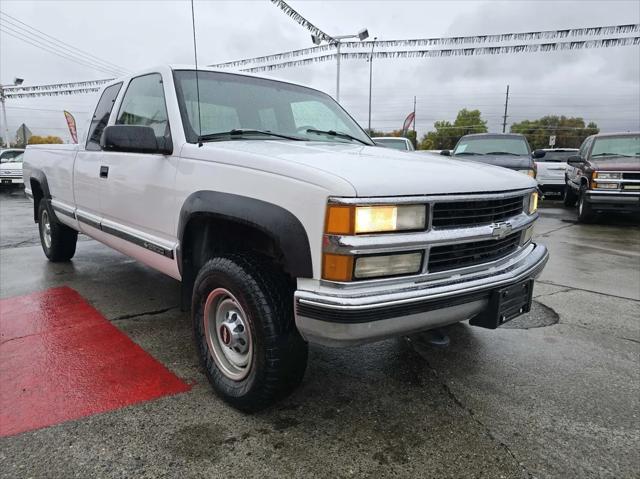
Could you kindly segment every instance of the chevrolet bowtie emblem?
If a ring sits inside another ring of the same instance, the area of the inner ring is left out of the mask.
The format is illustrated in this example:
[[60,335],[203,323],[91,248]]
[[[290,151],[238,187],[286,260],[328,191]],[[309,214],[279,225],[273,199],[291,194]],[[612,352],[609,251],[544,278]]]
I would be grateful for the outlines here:
[[498,222],[500,223],[495,223],[491,225],[493,229],[492,230],[492,236],[498,239],[501,239],[508,235],[512,231],[512,227],[511,223],[505,222]]

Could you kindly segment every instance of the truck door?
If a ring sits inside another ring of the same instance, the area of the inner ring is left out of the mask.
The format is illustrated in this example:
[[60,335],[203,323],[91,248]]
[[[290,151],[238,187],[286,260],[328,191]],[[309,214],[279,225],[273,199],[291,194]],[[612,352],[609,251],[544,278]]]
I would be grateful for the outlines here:
[[84,150],[80,149],[77,155],[73,166],[74,170],[73,178],[76,212],[79,222],[80,229],[86,233],[92,235],[98,230],[101,219],[101,198],[104,192],[104,184],[100,176],[100,168],[102,153],[100,145],[100,140],[104,129],[107,125],[113,108],[114,103],[122,86],[121,82],[105,88],[98,103],[90,125]]
[[[172,214],[175,195],[174,189],[177,161],[177,156],[149,153],[140,153],[101,151],[99,168],[103,171],[102,186],[104,190],[101,203],[102,229],[113,236],[145,248],[153,254],[171,258],[176,243],[175,234],[176,215]],[[115,124],[148,126],[154,129],[158,142],[172,142],[166,105],[164,86],[161,74],[153,73],[131,79],[122,98],[115,119]],[[145,253],[143,258],[138,258],[148,263],[156,258]],[[133,256],[138,256],[128,251]]]

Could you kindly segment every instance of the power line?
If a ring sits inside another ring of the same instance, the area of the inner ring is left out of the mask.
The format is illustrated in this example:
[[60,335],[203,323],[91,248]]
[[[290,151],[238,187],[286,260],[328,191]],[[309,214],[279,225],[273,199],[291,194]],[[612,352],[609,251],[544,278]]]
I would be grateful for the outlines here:
[[26,23],[4,12],[0,11],[0,15],[8,18],[2,19],[6,22],[14,26],[19,28],[16,22],[29,30],[26,32],[33,36],[42,38],[48,41],[52,41],[58,44],[60,48],[68,51],[78,56],[83,57],[91,62],[101,64],[105,67],[114,71],[124,72],[128,72],[128,70],[108,61],[102,59],[92,54],[73,46]]
[[96,70],[99,70],[105,73],[112,74],[117,73],[112,70],[109,70],[100,66],[63,53],[52,48],[42,43],[34,41],[31,39],[20,36],[20,35],[8,30],[6,26],[0,24],[0,30],[6,34],[31,45],[81,65],[89,67]]

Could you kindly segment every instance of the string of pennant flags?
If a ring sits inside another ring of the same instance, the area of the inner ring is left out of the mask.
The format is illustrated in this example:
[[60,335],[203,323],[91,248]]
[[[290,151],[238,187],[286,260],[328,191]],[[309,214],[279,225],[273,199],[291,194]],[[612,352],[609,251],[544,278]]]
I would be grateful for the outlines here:
[[[611,37],[611,35],[628,35],[640,32],[640,23],[612,26],[604,26],[532,32],[456,37],[375,41],[378,51],[371,52],[372,41],[342,43],[341,59],[350,60],[361,60],[370,58],[389,59],[407,59],[533,53],[540,52],[544,53],[564,51],[631,46],[640,46],[640,36],[619,36]],[[314,47],[251,58],[215,64],[209,66],[222,69],[236,69],[249,72],[264,72],[325,62],[336,58],[335,40],[327,36],[331,43]],[[101,86],[112,79],[100,79],[87,81],[31,86],[17,86],[3,87],[2,96],[15,99],[92,93],[100,90]],[[298,16],[305,22],[305,28],[318,30],[318,36],[326,35],[303,18],[283,1],[271,0],[274,4],[284,4],[283,10],[299,23]],[[425,46],[452,46],[470,44],[475,46],[453,48],[394,50],[384,50],[384,48],[407,48]],[[548,40],[558,39],[591,37],[609,35],[609,38],[548,42]],[[534,40],[547,40],[543,42],[485,46],[490,43],[520,41],[530,42]],[[365,49],[370,51],[347,51]]]
[[95,80],[75,82],[42,85],[30,86],[16,86],[4,87],[4,89],[12,94],[22,92],[33,92],[47,90],[63,90],[67,89],[92,87],[99,86],[113,79],[102,79],[100,80]]
[[[341,49],[360,49],[369,51],[375,42],[375,48],[383,49],[388,48],[399,48],[429,46],[451,46],[469,44],[486,44],[500,42],[510,42],[515,41],[524,42],[572,38],[590,37],[608,35],[627,35],[640,32],[640,24],[627,24],[623,25],[587,27],[583,28],[499,34],[452,37],[439,37],[419,39],[386,40],[366,41],[350,41],[341,43]],[[236,68],[251,65],[281,61],[303,56],[325,53],[336,49],[335,42],[317,46],[275,54],[208,65],[217,68]]]
[[62,89],[57,89],[46,91],[36,91],[24,93],[5,93],[5,97],[14,99],[29,98],[45,97],[69,95],[93,93],[100,90],[100,85],[111,80],[103,80],[100,84],[93,87],[84,88]]
[[[563,51],[640,45],[640,37],[623,37],[598,40],[529,44],[505,46],[479,47],[451,49],[409,50],[401,51],[351,52],[340,53],[342,59],[346,60],[377,58],[383,59],[452,57],[463,56],[489,55]],[[336,54],[329,54],[303,59],[242,69],[242,71],[253,72],[264,72],[284,68],[302,66],[329,61],[336,58]]]
[[305,19],[305,18],[290,6],[283,0],[271,0],[272,3],[277,6],[286,14],[299,24],[305,28],[310,32],[320,38],[321,40],[329,42],[335,42],[336,40]]

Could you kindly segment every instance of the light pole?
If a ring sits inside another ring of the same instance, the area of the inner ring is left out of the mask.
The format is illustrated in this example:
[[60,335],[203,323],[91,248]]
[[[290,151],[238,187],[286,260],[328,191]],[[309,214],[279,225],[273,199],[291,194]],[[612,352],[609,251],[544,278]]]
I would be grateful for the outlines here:
[[[341,49],[341,41],[347,39],[358,38],[361,42],[369,37],[368,30],[364,28],[354,35],[350,35],[332,36],[333,42],[336,46],[336,61],[337,72],[336,85],[336,101],[339,102],[340,100],[340,71]],[[312,41],[315,45],[319,45],[322,43],[323,39],[313,34],[311,35]]]
[[374,37],[372,44],[371,52],[369,57],[370,69],[369,93],[368,116],[368,132],[370,136],[372,131],[371,128],[371,121],[372,99],[372,67],[373,55],[375,44],[377,37]]
[[6,115],[5,100],[6,100],[4,88],[14,86],[18,86],[22,84],[24,80],[20,78],[15,78],[12,85],[0,85],[0,100],[2,112],[3,121],[5,133],[4,138],[4,142],[7,148],[11,147],[10,146],[9,139],[9,132],[7,119]]

